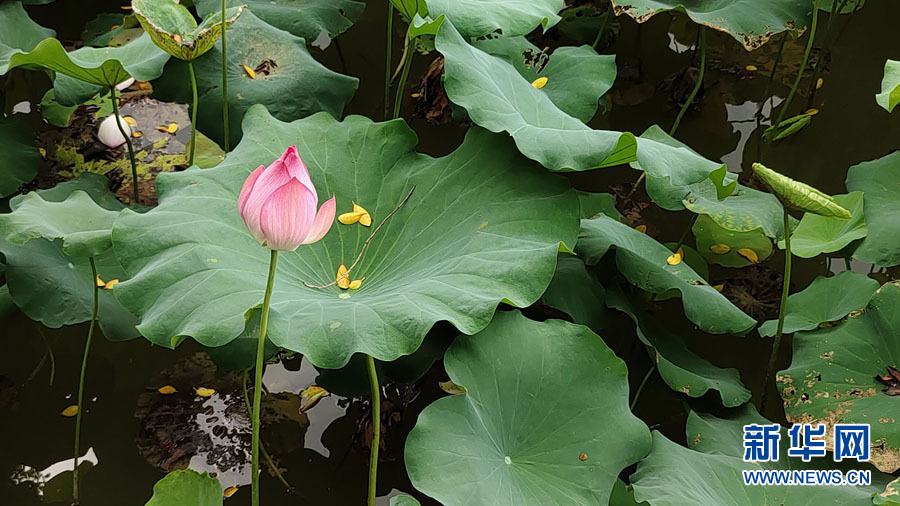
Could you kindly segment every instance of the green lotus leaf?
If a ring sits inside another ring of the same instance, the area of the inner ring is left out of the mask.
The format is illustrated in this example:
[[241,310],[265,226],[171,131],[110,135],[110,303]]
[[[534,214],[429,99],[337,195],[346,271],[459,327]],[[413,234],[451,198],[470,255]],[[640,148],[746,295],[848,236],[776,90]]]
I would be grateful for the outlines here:
[[620,478],[615,484],[609,501],[609,506],[650,506],[645,502],[638,503],[634,498],[634,492],[630,485],[626,485]]
[[628,410],[627,369],[599,337],[585,327],[557,320],[535,322],[514,311],[498,313],[488,327],[476,335],[459,337],[448,350],[443,362],[452,382],[467,388],[467,394],[440,398],[423,410],[406,441],[405,460],[410,480],[417,489],[445,504],[476,503],[498,505],[547,504],[606,505],[619,472],[645,455],[650,441],[648,428]]
[[425,0],[428,8],[428,14],[434,18],[444,15],[453,23],[464,37],[478,37],[498,32],[505,36],[515,36],[526,35],[540,25],[544,31],[556,24],[561,19],[557,13],[565,7],[565,0]]
[[729,34],[742,44],[749,51],[753,51],[767,42],[772,36],[785,31],[802,32],[810,21],[812,2],[804,0],[612,0],[617,15],[627,14],[640,23],[647,21],[655,14],[674,10],[685,12],[694,22]]
[[672,253],[668,248],[646,235],[604,215],[600,215],[597,219],[582,220],[576,251],[588,265],[597,264],[612,246],[616,248],[616,262],[620,270],[630,282],[642,289],[657,294],[675,289],[681,292],[686,317],[708,333],[729,333],[742,334],[752,329],[756,322],[737,308],[704,280],[684,262],[669,266],[667,259]]
[[579,47],[565,46],[557,48],[543,64],[539,62],[526,64],[525,54],[537,56],[541,54],[541,49],[531,43],[524,37],[495,37],[476,40],[472,43],[475,47],[489,54],[500,57],[510,63],[527,82],[531,83],[540,77],[545,77],[549,80],[542,90],[559,109],[583,122],[587,122],[596,114],[600,98],[611,88],[617,73],[614,55],[600,55],[590,46],[584,45]]
[[217,479],[212,477],[207,473],[201,473],[190,469],[171,471],[153,486],[153,495],[145,506],[222,506],[224,499],[222,491],[222,487]]
[[54,82],[55,97],[62,105],[77,105],[89,99],[101,91],[132,77],[138,80],[148,81],[160,76],[169,55],[155,46],[149,35],[145,34],[129,44],[119,47],[108,47],[102,48],[84,47],[68,53],[57,39],[44,39],[29,53],[15,53],[10,56],[8,68],[21,67],[32,69],[46,69],[57,73]]
[[587,326],[593,330],[598,331],[607,327],[615,316],[613,312],[608,310],[605,303],[606,291],[593,273],[588,270],[582,260],[569,254],[561,254],[558,259],[556,272],[542,299],[544,303],[569,315],[575,323]]
[[885,63],[884,70],[884,75],[881,87],[881,92],[875,95],[875,99],[877,104],[889,112],[892,112],[894,108],[900,101],[900,61],[887,59]]
[[390,501],[389,506],[420,506],[420,503],[413,497],[409,495],[405,494],[402,494],[391,497]]
[[[455,103],[465,108],[475,123],[493,132],[506,132],[512,136],[521,152],[526,156],[539,162],[550,170],[584,170],[621,164],[634,159],[635,143],[632,134],[591,129],[578,119],[566,113],[550,98],[549,89],[556,84],[550,80],[541,90],[537,89],[507,60],[487,53],[467,43],[447,17],[435,39],[436,48],[445,58],[444,86],[449,98]],[[597,76],[587,75],[589,79]]]
[[88,257],[97,255],[111,248],[111,229],[118,212],[105,209],[96,204],[85,191],[75,191],[65,200],[61,202],[46,201],[34,191],[26,195],[14,212],[0,215],[0,234],[4,235],[6,240],[16,245],[23,245],[32,239],[62,240],[63,252],[70,257]]
[[[331,39],[348,30],[362,13],[366,3],[349,0],[227,0],[227,7],[236,7],[246,4],[247,8],[263,21],[277,28],[302,38],[308,43],[314,43],[324,32]],[[222,0],[194,0],[198,15],[205,19],[215,12],[220,12]],[[230,45],[231,31],[228,35]]]
[[223,30],[234,23],[243,11],[243,5],[226,10],[224,26],[222,20],[221,11],[210,13],[199,25],[186,7],[170,0],[132,0],[133,12],[146,32],[150,35],[154,43],[169,54],[185,61],[191,61],[204,54],[212,48],[221,36]]
[[[682,261],[698,275],[703,281],[708,281],[709,277],[709,267],[705,260],[696,250],[689,246],[682,244],[679,248],[682,252]],[[676,289],[672,289],[655,295],[654,300],[659,301],[680,297],[680,292]],[[663,244],[668,249],[674,253],[679,243],[673,242],[668,242]]]
[[722,199],[732,194],[737,186],[736,176],[727,172],[725,164],[709,161],[667,134],[657,125],[652,125],[638,138],[637,160],[631,164],[633,168],[645,171],[647,193],[655,203],[667,210],[680,210],[685,208],[683,200],[691,194],[692,186],[708,180],[716,190],[718,199]]
[[390,0],[391,4],[395,7],[407,23],[411,23],[417,14],[420,18],[424,18],[428,17],[428,8],[425,0]]
[[879,159],[858,164],[849,168],[846,183],[848,191],[863,191],[863,205],[868,234],[854,251],[853,257],[868,262],[887,267],[900,264],[900,236],[897,232],[897,225],[900,221],[900,153],[896,152]]
[[804,212],[826,217],[848,220],[852,218],[851,212],[835,202],[834,198],[804,183],[792,179],[764,166],[755,162],[752,166],[754,172],[782,201]]
[[[709,216],[700,214],[691,228],[696,240],[697,251],[708,262],[729,267],[742,267],[763,261],[772,255],[773,249],[773,244],[760,227],[749,231],[732,231],[721,226]],[[746,256],[741,254],[740,250],[752,250],[756,255],[757,262],[754,262]]]
[[733,368],[720,368],[693,353],[687,346],[681,337],[673,333],[649,311],[638,308],[617,286],[607,292],[606,303],[609,307],[624,312],[635,322],[637,335],[640,340],[648,349],[661,377],[672,390],[683,393],[691,397],[701,397],[711,390],[717,391],[724,406],[729,407],[739,406],[750,399],[751,393],[742,383],[738,370]]
[[837,469],[843,471],[866,468],[865,464],[845,461],[836,464],[829,458],[814,459],[807,463],[787,456],[790,441],[786,428],[782,428],[779,444],[779,460],[775,462],[743,462],[743,425],[772,423],[759,415],[751,405],[747,404],[724,419],[707,414],[689,413],[686,428],[687,448],[671,441],[655,430],[651,452],[638,466],[631,478],[636,501],[645,501],[654,506],[673,506],[770,505],[815,506],[826,504],[857,505],[872,505],[872,494],[883,491],[892,476],[872,471],[872,486],[844,486],[822,485],[792,486],[774,485],[744,486],[742,470],[816,470]]
[[402,121],[378,123],[353,115],[341,123],[324,113],[290,123],[279,122],[261,106],[253,106],[244,119],[245,139],[216,168],[163,174],[157,179],[161,205],[142,215],[126,211],[116,222],[113,233],[114,248],[133,278],[116,287],[119,300],[142,318],[140,330],[151,342],[170,347],[178,343],[177,336],[191,336],[206,346],[222,346],[244,331],[244,314],[262,302],[270,253],[250,236],[236,211],[237,196],[245,178],[254,167],[274,161],[289,145],[296,144],[322,197],[336,193],[340,214],[354,201],[366,207],[377,224],[417,185],[411,200],[375,236],[353,276],[366,279],[359,290],[343,292],[335,286],[325,289],[308,288],[304,283],[323,285],[333,281],[339,264],[351,265],[371,230],[364,227],[335,224],[323,241],[281,254],[269,322],[269,336],[276,345],[303,353],[318,367],[339,368],[357,351],[388,361],[414,352],[433,323],[446,319],[467,334],[484,328],[501,299],[523,307],[536,301],[552,277],[560,243],[574,244],[577,232],[578,201],[567,183],[517,155],[512,143],[478,128],[471,130],[462,146],[448,156],[436,160],[413,152],[416,136]]
[[697,214],[706,215],[725,230],[736,232],[751,232],[759,230],[768,237],[775,239],[784,237],[783,207],[774,195],[737,184],[733,194],[723,199],[719,199],[715,184],[711,181],[703,181],[691,186],[691,192],[683,201],[685,208]]
[[[839,14],[848,14],[853,12],[858,9],[860,9],[865,5],[865,0],[849,0],[845,2],[840,1],[836,4],[844,6],[839,10]],[[825,12],[832,12],[835,7],[834,3],[826,1],[819,1],[819,10]]]
[[[284,121],[290,121],[323,111],[340,118],[345,104],[350,101],[358,86],[358,79],[336,73],[317,62],[309,53],[303,40],[262,21],[250,11],[246,11],[228,31],[227,40],[228,63],[226,69],[229,75],[228,97],[231,145],[242,136],[241,121],[248,109],[255,104],[264,104],[273,116]],[[224,130],[222,120],[222,61],[221,44],[217,44],[211,51],[193,62],[198,81],[199,97],[198,128],[210,138],[220,143],[224,142]],[[191,100],[189,88],[184,85],[189,81],[187,64],[174,60],[167,67],[165,76],[154,83],[154,94],[161,100],[185,103]],[[255,78],[249,78],[242,65],[254,69],[267,67],[267,72],[258,71]]]
[[[62,241],[32,240],[22,245],[15,245],[0,237],[0,250],[6,258],[7,268],[5,275],[12,299],[28,317],[52,328],[81,323],[90,320],[93,304],[94,279],[87,257],[70,257],[64,253]],[[117,211],[125,207],[108,191],[106,177],[94,174],[86,173],[73,180],[58,185],[48,190],[41,190],[11,199],[10,204],[14,214],[37,195],[49,202],[64,203],[71,195],[84,192],[95,202],[108,211]],[[120,305],[111,290],[99,290],[99,324],[104,336],[111,340],[131,339],[140,335],[135,327],[139,320]],[[104,281],[127,278],[111,248],[95,256],[98,273]]]
[[[841,320],[852,312],[864,308],[878,287],[878,282],[864,275],[850,271],[844,271],[832,277],[818,277],[803,291],[790,295],[787,300],[786,313],[783,332],[787,334],[815,329],[824,324]],[[759,326],[759,334],[763,337],[775,336],[778,320],[769,320]]]
[[886,505],[895,506],[900,505],[900,478],[898,478],[889,483],[886,487],[884,491],[877,494],[873,497],[873,503],[877,505]]
[[0,2],[0,75],[5,74],[8,69],[9,59],[13,54],[21,52],[29,52],[44,39],[55,37],[56,33],[54,30],[40,26],[29,17],[21,2],[15,1]]
[[624,219],[615,206],[615,197],[608,193],[596,193],[577,191],[578,196],[581,209],[580,218],[585,219],[590,219],[602,213],[614,219],[621,221]]
[[20,186],[32,180],[35,176],[40,165],[41,157],[39,150],[35,145],[33,132],[18,121],[11,118],[0,118],[0,197],[5,197],[17,191]]
[[[255,366],[260,326],[260,311],[253,311],[247,320],[244,330],[238,337],[223,346],[215,347],[205,347],[204,349],[215,364],[221,370],[242,372]],[[278,348],[266,338],[264,352],[264,357],[267,361],[278,352]]]
[[[793,255],[803,258],[812,258],[824,253],[839,251],[854,241],[866,237],[868,230],[864,215],[864,201],[862,192],[858,191],[843,195],[834,195],[835,203],[849,210],[853,217],[848,220],[837,220],[820,216],[816,214],[804,214],[798,226],[791,234],[791,251]],[[779,241],[779,247],[784,248],[784,241]]]
[[900,424],[896,423],[900,416],[900,405],[890,389],[876,379],[876,375],[886,375],[890,378],[888,367],[897,367],[900,362],[900,341],[896,338],[900,331],[900,284],[893,282],[884,285],[874,294],[864,310],[851,314],[841,325],[795,334],[793,342],[793,357],[791,365],[776,376],[785,405],[785,415],[789,421],[800,423],[825,423],[828,429],[829,448],[831,443],[834,423],[865,423],[871,425],[871,463],[884,472],[893,472],[900,468]]

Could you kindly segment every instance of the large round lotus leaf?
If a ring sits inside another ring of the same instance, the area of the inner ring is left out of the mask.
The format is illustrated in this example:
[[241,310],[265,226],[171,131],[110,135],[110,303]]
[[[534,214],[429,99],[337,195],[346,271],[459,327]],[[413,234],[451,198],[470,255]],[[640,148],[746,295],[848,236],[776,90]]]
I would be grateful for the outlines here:
[[540,25],[545,30],[556,24],[560,19],[557,13],[566,6],[563,0],[426,0],[429,15],[434,19],[444,15],[455,24],[460,33],[467,37],[479,37],[499,31],[502,35],[509,36],[527,35]]
[[673,252],[647,235],[604,215],[594,219],[582,220],[576,252],[590,265],[597,264],[612,246],[616,248],[616,261],[619,269],[629,281],[644,290],[657,294],[672,290],[681,292],[686,317],[707,332],[744,334],[756,324],[755,320],[741,311],[705,281],[684,262],[670,266],[666,260]]
[[186,7],[170,0],[132,0],[133,13],[155,44],[171,55],[183,60],[191,61],[202,55],[211,49],[226,28],[235,22],[243,10],[243,5],[226,10],[224,24],[220,10],[211,13],[198,25],[194,17]]
[[[865,423],[871,425],[872,463],[883,471],[892,472],[900,468],[900,405],[896,396],[900,391],[900,380],[892,377],[887,368],[900,366],[900,286],[895,282],[883,285],[873,296],[864,310],[850,315],[846,321],[834,327],[796,334],[793,343],[793,359],[790,367],[777,375],[785,405],[785,414],[789,421],[800,423],[825,423],[828,429],[827,441],[831,444],[834,423]],[[889,385],[876,381],[876,376],[887,376]]]
[[541,59],[541,49],[533,45],[524,37],[495,37],[473,41],[474,46],[488,53],[502,58],[511,64],[527,82],[531,83],[541,77],[547,78],[547,84],[541,89],[558,108],[584,122],[589,121],[596,113],[600,99],[612,86],[616,78],[617,72],[614,55],[600,55],[590,46],[584,45],[579,47],[567,46],[559,47],[545,60]]
[[[851,212],[852,218],[848,220],[838,220],[808,213],[804,214],[798,226],[791,234],[791,251],[793,255],[803,258],[812,258],[824,253],[829,253],[841,250],[853,241],[866,237],[868,230],[864,215],[863,192],[857,191],[844,195],[834,195],[835,202]],[[784,241],[779,241],[779,247],[784,248]]]
[[9,57],[16,52],[29,52],[40,42],[45,39],[55,37],[56,33],[54,30],[42,27],[30,19],[21,2],[15,1],[0,2],[0,75],[5,74],[8,69]]
[[[850,271],[843,271],[835,276],[829,277],[818,277],[805,290],[788,296],[783,333],[788,334],[800,331],[813,330],[824,324],[841,320],[852,312],[864,308],[878,287],[878,282],[864,275]],[[775,335],[777,327],[777,320],[769,320],[759,326],[759,334],[763,337],[770,337]]]
[[0,118],[0,197],[5,197],[15,192],[23,184],[32,180],[36,174],[41,160],[40,153],[34,142],[33,134],[31,130],[18,121]]
[[557,320],[535,322],[515,311],[496,314],[493,322],[478,335],[458,337],[445,355],[444,364],[451,381],[466,388],[468,393],[441,398],[424,409],[407,439],[405,450],[406,469],[415,488],[445,504],[538,505],[564,504],[573,505],[606,504],[619,472],[645,455],[650,443],[648,428],[629,411],[627,369],[599,337],[585,327]]
[[864,213],[868,231],[868,235],[854,251],[853,257],[868,262],[888,267],[900,264],[900,236],[897,232],[900,221],[900,152],[896,152],[879,159],[866,162],[850,167],[847,177],[846,184],[848,191],[863,191]]
[[[0,237],[0,250],[6,258],[7,268],[5,275],[12,299],[30,318],[52,328],[88,321],[91,317],[95,282],[87,257],[67,256],[62,240],[31,240],[21,245],[13,244]],[[4,217],[16,216],[19,209],[40,208],[33,201],[37,199],[61,204],[43,204],[43,207],[70,206],[77,201],[85,209],[72,211],[103,215],[124,208],[107,190],[105,177],[92,174],[84,174],[78,178],[48,190],[43,190],[24,196],[18,196],[9,203],[15,212]],[[139,320],[117,303],[112,290],[99,290],[99,323],[104,335],[111,340],[131,339],[140,335],[135,327]],[[105,282],[114,279],[125,279],[125,274],[111,248],[95,256],[98,273]],[[97,244],[95,231],[88,231],[88,236],[95,238],[81,244]],[[89,203],[78,195],[90,195]],[[49,234],[48,239],[59,236]],[[77,200],[69,200],[73,194]],[[97,204],[107,211],[99,210]],[[49,222],[43,227],[51,227]]]
[[587,268],[582,260],[567,253],[559,255],[556,272],[542,299],[544,303],[569,315],[575,323],[585,325],[593,330],[598,331],[608,326],[616,314],[605,307],[606,292],[603,286]]
[[[262,21],[247,10],[228,30],[227,41],[230,136],[232,145],[242,136],[241,121],[248,109],[255,104],[264,104],[275,118],[290,121],[324,110],[336,117],[340,117],[344,106],[352,97],[358,85],[357,79],[333,72],[316,61],[309,53],[303,40]],[[222,63],[221,42],[193,63],[197,75],[199,99],[198,128],[209,137],[221,144],[225,141],[222,117]],[[186,63],[173,60],[166,68],[166,75],[154,85],[160,99],[185,103],[190,102],[189,76]],[[253,79],[243,69],[244,65],[256,71]]]
[[[773,243],[763,232],[761,228],[748,231],[735,231],[726,229],[720,225],[708,215],[700,214],[692,226],[692,231],[695,237],[697,250],[704,259],[708,262],[729,267],[742,267],[764,261],[773,253]],[[751,250],[756,256],[755,263],[746,250]]]
[[551,98],[548,89],[556,84],[551,80],[541,89],[536,89],[513,65],[503,58],[489,54],[467,43],[448,18],[441,26],[435,39],[436,49],[445,56],[444,86],[449,98],[455,103],[465,108],[475,123],[494,132],[507,132],[513,137],[520,151],[526,156],[539,162],[551,170],[584,170],[626,163],[634,159],[635,143],[632,134],[591,129],[580,120],[566,113]]
[[683,202],[685,208],[697,214],[707,215],[717,224],[727,230],[737,232],[750,232],[760,230],[768,237],[775,239],[784,238],[783,206],[774,195],[737,184],[733,194],[720,200],[713,182],[703,181],[691,186],[691,191]]
[[896,61],[888,59],[885,63],[884,70],[884,75],[881,87],[881,92],[876,95],[876,103],[889,112],[892,112],[894,108],[900,101],[900,61]]
[[753,163],[752,168],[756,176],[760,178],[780,199],[791,207],[807,213],[815,214],[823,217],[847,220],[852,218],[851,212],[835,202],[834,198],[813,187],[783,175],[759,163]]
[[755,50],[765,43],[774,35],[787,30],[794,31],[803,31],[809,22],[813,3],[806,0],[612,0],[617,15],[625,13],[641,23],[658,13],[675,10],[685,12],[695,22],[727,33],[743,44],[747,50]]
[[631,299],[617,287],[608,291],[606,302],[608,306],[626,313],[635,322],[637,335],[641,342],[647,346],[662,378],[671,389],[695,398],[704,396],[711,390],[717,391],[724,406],[729,407],[739,406],[751,398],[751,393],[742,383],[738,370],[733,368],[720,368],[693,353],[687,346],[682,338],[671,331],[649,311],[638,308]]
[[[308,43],[314,43],[324,31],[329,38],[333,38],[350,28],[363,12],[366,3],[352,0],[228,0],[226,6],[231,7],[245,5],[260,19],[273,26],[302,38]],[[221,0],[194,0],[198,14],[204,18],[221,9]],[[228,35],[230,44],[231,31]]]
[[244,313],[262,303],[270,254],[249,235],[237,212],[237,195],[250,170],[275,160],[289,145],[296,144],[322,199],[334,193],[338,200],[338,214],[350,210],[352,200],[368,209],[376,225],[417,185],[411,199],[377,234],[351,277],[365,280],[359,290],[345,292],[334,286],[324,289],[308,288],[304,283],[323,285],[334,280],[339,264],[351,265],[372,229],[335,223],[323,241],[280,254],[269,323],[269,336],[275,344],[304,354],[317,366],[338,368],[356,351],[387,361],[414,352],[434,322],[447,319],[465,333],[475,333],[487,325],[499,301],[506,299],[519,306],[531,305],[543,292],[553,275],[559,243],[574,244],[577,232],[578,200],[566,182],[517,155],[511,142],[480,129],[471,130],[462,146],[447,156],[436,160],[414,152],[415,134],[401,121],[378,123],[353,115],[341,123],[324,113],[286,124],[275,119],[261,105],[250,108],[244,122],[246,136],[217,168],[159,175],[160,206],[143,215],[127,211],[116,221],[113,236],[115,250],[133,278],[117,287],[118,298],[136,314],[142,315],[141,332],[153,342],[170,347],[187,335],[208,346],[219,346],[235,338],[244,328]]
[[99,92],[132,77],[138,80],[147,81],[159,77],[170,55],[155,46],[149,35],[145,34],[125,46],[100,48],[84,47],[68,53],[57,39],[45,39],[28,53],[15,53],[10,56],[8,68],[21,67],[33,69],[46,69],[57,73],[54,82],[55,98],[64,105],[77,105],[89,99]]
[[212,477],[207,473],[202,473],[189,469],[172,471],[153,486],[153,495],[145,506],[222,506],[224,499],[221,485],[217,479]]
[[750,424],[772,424],[747,404],[724,419],[706,414],[689,413],[687,422],[686,437],[690,449],[673,442],[658,432],[653,432],[653,442],[650,454],[638,464],[637,470],[631,477],[636,501],[646,501],[653,506],[691,506],[754,505],[817,506],[825,504],[863,506],[872,505],[872,495],[883,490],[892,477],[872,470],[872,486],[805,485],[801,486],[768,485],[748,486],[743,485],[742,470],[822,470],[835,469],[843,471],[872,468],[855,461],[833,462],[831,458],[818,458],[805,463],[799,458],[787,457],[790,440],[786,428],[782,428],[779,443],[779,461],[754,463],[743,461],[743,426]]

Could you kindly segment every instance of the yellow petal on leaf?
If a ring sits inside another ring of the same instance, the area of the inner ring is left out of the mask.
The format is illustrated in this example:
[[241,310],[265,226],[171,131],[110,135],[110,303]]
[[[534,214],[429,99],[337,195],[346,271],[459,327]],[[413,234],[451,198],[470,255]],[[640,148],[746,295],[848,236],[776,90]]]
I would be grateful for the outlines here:
[[758,71],[758,68],[756,66],[752,65],[746,65],[745,68],[746,71],[750,72],[754,72]]
[[755,264],[759,262],[758,254],[753,250],[748,248],[742,248],[737,250],[738,254]]
[[720,284],[716,285],[713,285],[713,288],[718,292],[722,292],[722,291],[724,288],[724,284]]
[[824,83],[824,79],[820,77],[817,81],[816,84],[816,88],[817,90],[821,88],[822,87]]
[[359,223],[367,227],[372,225],[372,219],[369,213],[366,209],[354,202],[352,202],[353,206],[353,210],[352,213],[360,215],[359,219]]
[[178,391],[173,386],[169,385],[165,385],[165,386],[158,388],[157,390],[160,394],[165,395],[170,395],[175,393]]
[[727,245],[722,243],[718,243],[711,246],[710,245],[710,249],[713,253],[721,255],[722,254],[726,254],[731,251],[731,247]]
[[642,224],[636,226],[635,229],[636,230],[644,234],[646,234],[647,230],[647,225]]
[[356,290],[360,288],[362,283],[363,279],[356,279],[358,280],[354,280],[349,283],[348,288],[351,290]]
[[224,498],[228,498],[232,496],[238,491],[239,487],[235,486],[230,486],[223,491],[223,496]]
[[167,132],[171,134],[177,133],[178,127],[177,123],[171,122],[166,128]]
[[46,149],[44,148],[39,148],[39,152],[40,152],[42,158],[46,159]]
[[132,127],[138,126],[137,125],[137,121],[131,116],[123,116],[123,118],[128,125]]
[[341,264],[337,272],[336,277],[336,283],[339,288],[344,289],[348,289],[350,286],[350,280],[347,274],[347,269],[345,265]]
[[217,392],[213,389],[201,387],[199,388],[194,388],[196,394],[201,397],[210,397],[216,393]]
[[680,264],[683,258],[684,253],[683,248],[679,248],[674,254],[670,255],[667,259],[667,263],[674,266]]
[[314,385],[307,388],[300,393],[300,396],[306,399],[306,403],[299,409],[300,413],[304,413],[316,405],[321,399],[330,395],[330,392],[319,386]]
[[819,110],[815,108],[811,108],[806,111],[805,112],[806,115],[811,116],[818,114]]
[[135,131],[132,133],[132,137],[137,138],[141,138],[143,135],[141,131]]
[[246,65],[242,65],[243,70],[244,70],[248,77],[252,78],[250,79],[255,79],[256,74],[255,71]]
[[111,280],[104,285],[103,288],[105,290],[112,290],[114,286],[120,282],[118,278]]
[[353,212],[345,213],[338,216],[338,221],[343,224],[350,225],[360,221],[362,214]]
[[71,405],[62,410],[60,414],[63,416],[68,417],[72,417],[78,414],[78,406],[76,405]]
[[105,287],[106,284],[100,277],[98,273],[95,280],[96,286],[101,288]]
[[548,78],[544,76],[545,77],[540,77],[536,79],[531,83],[534,88],[538,89],[542,89],[547,84],[549,80]]

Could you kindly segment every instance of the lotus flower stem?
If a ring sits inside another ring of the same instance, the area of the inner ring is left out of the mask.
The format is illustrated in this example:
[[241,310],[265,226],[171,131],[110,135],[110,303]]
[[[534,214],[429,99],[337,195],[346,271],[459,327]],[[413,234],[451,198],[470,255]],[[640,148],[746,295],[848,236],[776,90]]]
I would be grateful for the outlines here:
[[633,411],[636,405],[644,387],[650,378],[656,370],[656,364],[654,363],[645,375],[635,392],[633,400],[631,401],[629,409]]
[[[362,258],[366,249],[370,242],[387,221],[405,205],[415,190],[416,186],[414,185],[408,193],[395,209],[388,214],[373,231],[365,241],[358,255],[346,272],[344,277],[349,277],[350,273]],[[310,288],[323,289],[328,288],[337,284],[338,280],[336,280],[324,285],[313,285],[305,282],[304,285]]]
[[252,460],[251,474],[252,484],[252,493],[251,498],[252,506],[259,506],[259,451],[260,417],[262,390],[262,380],[264,361],[265,340],[272,292],[276,270],[278,250],[271,250],[271,254],[268,277],[261,312],[260,326],[254,375],[254,393],[252,415],[252,442],[251,446]]
[[[275,464],[264,444],[260,443],[260,452],[267,463],[271,472],[277,477],[286,488],[289,493],[293,493],[295,490],[284,478],[280,470]],[[253,410],[247,387],[248,372],[249,368],[243,371],[242,378],[242,388],[245,405],[247,409],[248,415],[252,417]]]
[[791,255],[790,226],[788,210],[786,204],[784,210],[785,260],[784,275],[779,315],[775,337],[767,368],[760,407],[761,410],[765,409],[765,405],[767,397],[768,387],[773,378],[774,374],[775,364],[782,339],[791,274]]
[[371,389],[371,401],[372,423],[373,436],[370,451],[370,462],[368,479],[368,506],[375,506],[376,498],[377,473],[378,457],[380,446],[381,405],[380,400],[381,390],[375,367],[374,357],[366,354],[366,363]]
[[779,111],[778,120],[772,123],[773,127],[779,125],[783,120],[801,80],[806,67],[813,43],[815,38],[817,26],[819,0],[814,0],[812,20],[809,37],[797,75],[786,99]]
[[604,14],[600,29],[599,29],[596,37],[592,44],[592,48],[596,50],[597,46],[605,33],[608,25],[608,22],[612,12],[612,7],[608,6],[606,11]]
[[699,42],[701,59],[700,66],[700,72],[696,83],[690,94],[681,108],[669,133],[670,136],[674,137],[680,123],[687,110],[692,104],[702,85],[705,73],[706,59],[706,27],[701,24]]
[[193,165],[194,161],[195,148],[198,99],[197,83],[193,66],[192,61],[188,61],[192,90],[192,97],[193,101],[192,104],[191,127],[190,151],[189,153],[188,166]]
[[[405,86],[407,81],[415,51],[406,51],[402,72],[396,93],[396,95],[392,119],[395,119],[399,117],[402,103]],[[410,43],[409,36],[409,32],[407,32],[406,39],[408,44]]]
[[126,134],[125,130],[121,125],[119,120],[120,116],[119,112],[115,86],[110,86],[110,96],[113,109],[113,113],[116,120],[115,122],[121,134],[124,138],[127,146],[132,172],[133,198],[132,204],[139,204],[139,199],[138,178],[133,146],[130,133]]
[[78,494],[79,489],[78,472],[80,449],[80,438],[84,385],[89,353],[93,334],[97,320],[99,304],[99,287],[95,280],[97,279],[97,271],[94,259],[93,257],[88,257],[92,272],[92,282],[94,286],[93,293],[93,309],[83,355],[80,373],[77,397],[77,408],[75,426],[75,434],[73,468],[73,504],[77,505],[79,503]]
[[398,64],[391,76],[390,83],[392,84],[402,70],[409,50],[410,40],[409,35],[409,31],[407,31],[407,36],[405,40],[403,51],[401,54],[401,60]]
[[393,24],[393,4],[389,1],[385,1],[388,10],[387,23],[386,48],[384,83],[384,120],[388,119],[390,111],[390,84],[392,48]]
[[226,16],[226,0],[222,0],[221,14],[222,32],[221,36],[222,50],[222,78],[223,100],[223,117],[224,139],[224,150],[227,154],[230,148],[229,137],[228,103],[227,78],[227,56],[226,33],[227,29]]

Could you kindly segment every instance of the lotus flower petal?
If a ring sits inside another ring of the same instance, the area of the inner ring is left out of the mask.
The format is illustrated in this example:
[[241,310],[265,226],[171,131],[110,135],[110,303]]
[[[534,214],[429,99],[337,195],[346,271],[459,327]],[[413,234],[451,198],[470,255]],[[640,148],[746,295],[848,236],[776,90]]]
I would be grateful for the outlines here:
[[262,207],[259,220],[262,233],[266,240],[266,244],[270,249],[290,251],[295,250],[304,240],[309,233],[316,216],[315,211],[316,207],[315,196],[297,179],[291,179],[288,183],[276,190]]
[[333,195],[331,199],[322,204],[315,217],[312,227],[309,232],[307,237],[304,239],[303,244],[309,244],[314,243],[322,239],[330,229],[334,221],[336,212],[336,197]]

